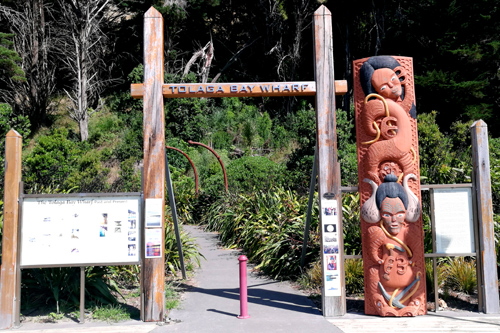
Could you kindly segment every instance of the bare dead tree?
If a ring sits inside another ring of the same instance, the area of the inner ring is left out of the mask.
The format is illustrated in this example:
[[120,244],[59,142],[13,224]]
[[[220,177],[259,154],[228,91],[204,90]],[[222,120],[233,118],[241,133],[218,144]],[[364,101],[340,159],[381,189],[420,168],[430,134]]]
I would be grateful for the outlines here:
[[16,114],[29,115],[32,125],[36,127],[43,122],[50,106],[50,97],[56,86],[55,74],[56,70],[56,63],[53,53],[55,48],[53,34],[53,26],[46,21],[45,17],[51,10],[42,0],[24,0],[17,3],[16,9],[0,5],[0,18],[9,21],[11,32],[15,34],[14,41],[15,49],[22,59],[21,66],[27,78],[26,82],[15,81],[7,78],[4,83],[5,89],[0,89],[0,99],[10,104]]
[[201,78],[201,83],[205,83],[208,81],[208,77],[211,65],[214,55],[214,49],[212,41],[210,41],[202,48],[195,52],[191,58],[186,65],[183,74],[183,78],[190,72],[191,68],[196,62],[199,58],[200,63],[198,66],[198,70],[196,74]]
[[64,90],[71,102],[68,110],[70,117],[78,123],[79,127],[81,140],[84,141],[88,139],[88,124],[90,116],[101,109],[103,105],[100,95],[109,81],[102,78],[107,70],[103,60],[107,47],[107,37],[102,30],[102,25],[107,21],[113,19],[112,14],[109,10],[110,0],[59,0],[60,11],[60,24],[61,42],[59,46],[59,53],[62,61],[70,74],[71,86]]
[[187,0],[164,0],[163,3],[163,7],[171,6],[175,5],[179,7],[180,8],[185,9],[187,5]]

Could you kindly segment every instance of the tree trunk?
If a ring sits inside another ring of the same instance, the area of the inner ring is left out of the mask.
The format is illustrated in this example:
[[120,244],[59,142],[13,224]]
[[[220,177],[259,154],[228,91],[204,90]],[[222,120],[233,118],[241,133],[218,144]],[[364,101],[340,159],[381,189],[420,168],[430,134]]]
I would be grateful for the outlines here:
[[88,134],[88,118],[85,113],[85,117],[82,117],[79,121],[79,127],[81,139],[82,142],[87,140],[89,135]]
[[77,57],[77,64],[78,78],[76,84],[76,100],[77,102],[75,114],[79,125],[81,141],[86,141],[88,137],[88,82],[89,68],[87,60],[88,56],[87,42],[88,36],[86,36],[87,25],[89,24],[88,12],[86,10],[82,18],[82,26],[79,27],[79,33],[74,35],[75,44],[74,46]]
[[31,96],[33,100],[38,101],[37,87],[38,79],[39,53],[39,39],[42,22],[41,22],[39,14],[41,11],[40,0],[33,0],[33,19],[32,23],[33,25],[33,40],[32,57],[31,78],[30,82],[31,88]]

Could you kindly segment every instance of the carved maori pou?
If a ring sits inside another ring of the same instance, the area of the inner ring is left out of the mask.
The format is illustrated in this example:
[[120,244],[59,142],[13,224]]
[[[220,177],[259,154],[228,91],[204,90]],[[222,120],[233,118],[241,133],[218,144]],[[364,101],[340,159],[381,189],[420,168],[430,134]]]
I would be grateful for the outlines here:
[[425,268],[421,211],[417,126],[413,78],[412,58],[384,56],[377,56],[354,61],[354,92],[358,161],[358,170],[361,213],[362,248],[363,254],[365,286],[365,313],[383,316],[413,316],[426,314]]

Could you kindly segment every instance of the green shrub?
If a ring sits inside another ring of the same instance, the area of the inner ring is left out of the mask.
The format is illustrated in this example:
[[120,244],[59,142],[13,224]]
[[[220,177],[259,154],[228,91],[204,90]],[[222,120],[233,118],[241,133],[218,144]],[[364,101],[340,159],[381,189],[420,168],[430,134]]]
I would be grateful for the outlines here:
[[227,149],[231,147],[233,139],[233,136],[226,130],[219,130],[212,134],[212,142],[215,150],[216,149]]
[[136,158],[129,158],[124,161],[120,163],[120,169],[119,174],[120,176],[113,186],[116,192],[141,192],[141,171],[138,165],[139,164]]
[[57,186],[64,187],[63,185],[69,176],[75,169],[83,152],[79,145],[79,143],[68,139],[69,131],[64,128],[59,129],[54,129],[49,135],[41,136],[35,144],[34,149],[26,156],[25,163],[26,168],[23,174],[27,187],[32,187],[36,184],[55,187]]
[[233,161],[228,165],[226,171],[227,173],[229,192],[246,192],[253,191],[254,188],[269,189],[280,184],[283,177],[283,166],[272,161],[265,157],[259,156],[246,156]]
[[17,114],[13,114],[13,111],[9,104],[0,103],[0,143],[2,147],[4,147],[5,139],[6,134],[12,129],[16,130],[23,138],[23,145],[27,145],[28,141],[27,139],[31,132],[30,129],[30,124],[29,120],[27,116]]
[[117,145],[115,149],[114,154],[119,160],[124,160],[132,158],[139,160],[143,158],[143,136],[142,121],[140,128],[129,127],[125,131],[120,145]]
[[75,166],[70,174],[63,184],[65,188],[78,188],[78,192],[89,193],[107,192],[110,186],[107,182],[109,172],[108,168],[103,167],[102,159],[104,159],[108,150],[103,150],[99,151],[95,150],[90,150],[78,158]]
[[280,149],[286,146],[289,142],[290,141],[288,132],[286,130],[283,126],[279,125],[275,125],[273,129],[272,130],[272,135],[271,146],[275,149]]
[[187,142],[188,140],[199,141],[203,140],[212,129],[209,125],[209,117],[213,112],[213,99],[187,98],[176,98],[172,99],[165,99],[164,105],[165,115],[165,131],[166,137],[174,137],[179,138]]
[[446,279],[445,283],[445,287],[449,288],[456,291],[463,292],[469,294],[473,294],[477,287],[476,268],[475,260],[471,259],[472,258],[467,259],[462,257],[456,257],[452,259],[450,258],[444,262],[445,268]]
[[95,116],[90,119],[89,128],[89,136],[88,141],[90,144],[97,145],[109,143],[109,142],[114,140],[117,136],[123,129],[123,121],[116,114],[112,113],[99,113],[98,116]]
[[[174,167],[183,171],[184,172],[190,172],[192,168],[191,164],[190,164],[188,159],[181,153],[177,151],[171,149],[167,149],[166,152],[167,152],[169,167]],[[166,146],[174,147],[181,150],[189,156],[197,154],[197,147],[189,145],[188,143],[180,139],[176,138],[167,138],[166,141]]]
[[418,115],[419,156],[420,164],[421,182],[429,184],[448,184],[470,182],[472,164],[471,159],[471,155],[470,136],[467,125],[460,122],[452,124],[450,129],[453,133],[444,135],[440,130],[436,122],[437,112],[434,111],[430,113],[422,113]]
[[355,295],[364,293],[364,278],[363,263],[362,259],[345,259],[345,273],[346,293],[350,295]]

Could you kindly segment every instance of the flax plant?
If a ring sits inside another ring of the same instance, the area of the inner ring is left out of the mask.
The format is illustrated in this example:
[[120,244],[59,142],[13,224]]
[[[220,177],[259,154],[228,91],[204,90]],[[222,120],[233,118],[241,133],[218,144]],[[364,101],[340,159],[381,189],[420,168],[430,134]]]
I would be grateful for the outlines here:
[[471,294],[475,292],[477,287],[476,268],[475,260],[468,258],[456,257],[452,259],[448,258],[445,263],[445,272],[446,276],[445,287],[449,288],[453,290],[466,293]]
[[[250,260],[257,264],[256,268],[261,270],[275,278],[288,278],[296,276],[300,273],[299,265],[303,244],[304,222],[307,205],[307,198],[298,196],[295,192],[279,187],[266,191],[255,191],[251,193],[225,196],[211,206],[205,220],[207,229],[211,231],[218,231],[221,242],[226,246],[232,248],[241,248]],[[308,247],[306,262],[313,260],[319,254],[318,209],[317,202],[314,208],[310,237],[311,241]]]

